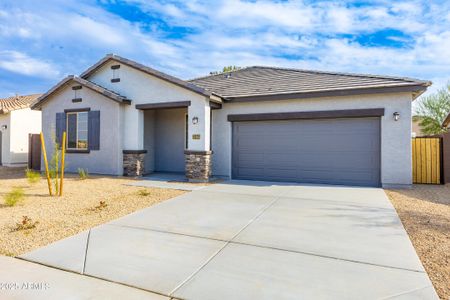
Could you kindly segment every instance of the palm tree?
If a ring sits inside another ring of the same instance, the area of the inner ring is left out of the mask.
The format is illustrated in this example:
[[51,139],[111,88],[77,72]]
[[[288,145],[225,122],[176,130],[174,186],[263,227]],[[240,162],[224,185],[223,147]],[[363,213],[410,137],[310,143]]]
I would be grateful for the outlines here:
[[431,135],[440,134],[446,132],[446,129],[441,126],[450,111],[450,81],[446,88],[442,88],[433,94],[422,98],[419,102],[415,110],[415,115],[413,118],[420,121],[419,124],[422,128],[422,132],[426,135]]

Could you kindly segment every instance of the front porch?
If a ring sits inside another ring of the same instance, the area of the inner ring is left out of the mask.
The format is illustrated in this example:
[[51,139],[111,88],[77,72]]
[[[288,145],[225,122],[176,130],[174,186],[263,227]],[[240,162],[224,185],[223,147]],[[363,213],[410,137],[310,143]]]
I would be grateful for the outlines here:
[[142,150],[123,150],[124,176],[146,176],[153,173],[162,174],[184,174],[186,179],[191,182],[208,182],[211,175],[211,155],[210,144],[211,128],[210,124],[211,118],[210,108],[206,101],[201,105],[191,106],[191,101],[184,101],[180,102],[167,102],[136,105],[136,109],[142,117]]

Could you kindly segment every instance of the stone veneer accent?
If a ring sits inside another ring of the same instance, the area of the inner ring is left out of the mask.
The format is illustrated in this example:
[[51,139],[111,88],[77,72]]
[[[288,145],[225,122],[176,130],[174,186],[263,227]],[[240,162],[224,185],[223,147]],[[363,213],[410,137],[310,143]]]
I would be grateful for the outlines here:
[[212,163],[211,159],[212,151],[205,151],[185,150],[185,172],[187,179],[191,182],[208,182],[211,175]]
[[147,151],[145,150],[123,150],[123,162],[124,176],[131,176],[133,177],[138,176],[142,176],[144,171],[144,161],[145,155]]

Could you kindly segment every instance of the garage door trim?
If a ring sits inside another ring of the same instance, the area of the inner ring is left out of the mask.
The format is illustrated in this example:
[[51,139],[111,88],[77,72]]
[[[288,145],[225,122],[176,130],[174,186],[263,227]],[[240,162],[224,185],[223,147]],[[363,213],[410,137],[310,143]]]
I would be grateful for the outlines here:
[[[370,184],[369,185],[363,184],[363,186],[381,186],[381,121],[380,117],[370,117],[367,119],[378,119],[377,124],[378,132],[377,141],[379,149],[378,154],[378,171],[376,175],[376,183]],[[237,160],[236,162],[237,157],[235,156],[236,138],[236,134],[235,129],[237,124],[242,122],[233,122],[232,131],[232,151],[231,164],[231,173],[232,178],[239,179],[240,176],[236,172],[235,166],[237,166]],[[354,118],[346,118],[349,119],[366,119],[367,117],[356,117]],[[242,123],[246,123],[250,124],[254,122],[243,121]],[[303,182],[308,183],[308,181],[299,181],[295,180],[295,182]],[[256,178],[252,180],[265,180],[267,179],[258,179]],[[343,184],[341,183],[330,183],[331,184]],[[251,180],[250,178],[241,178],[244,179]],[[275,179],[269,181],[280,181]],[[270,121],[278,121],[280,120],[267,120]],[[280,180],[283,181],[293,181],[291,180]],[[337,120],[341,118],[332,118]],[[316,120],[319,121],[320,118]],[[282,122],[286,120],[281,120]],[[347,183],[343,185],[348,185]],[[354,185],[353,183],[349,185]],[[360,185],[359,183],[355,185]],[[309,120],[304,120],[307,121]],[[315,120],[310,120],[313,121]],[[312,183],[314,182],[309,182]]]
[[354,118],[375,117],[379,117],[384,116],[385,110],[384,108],[373,108],[369,109],[363,109],[341,110],[315,111],[290,112],[268,113],[246,114],[228,114],[228,121],[232,122],[239,121],[259,121],[280,120],[309,119],[325,119],[329,118],[333,119],[340,118]]

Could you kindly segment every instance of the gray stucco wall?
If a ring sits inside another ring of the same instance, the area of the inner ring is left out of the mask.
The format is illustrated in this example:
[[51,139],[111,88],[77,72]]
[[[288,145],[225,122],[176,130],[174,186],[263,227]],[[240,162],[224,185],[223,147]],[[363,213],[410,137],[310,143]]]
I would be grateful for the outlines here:
[[7,126],[7,130],[2,130],[1,143],[1,150],[0,148],[1,153],[0,162],[4,165],[8,165],[10,162],[10,126],[10,118],[11,114],[4,114],[0,115],[0,128],[5,125]]
[[[42,106],[42,128],[45,138],[48,158],[50,159],[52,155],[52,138],[55,134],[56,113],[62,112],[66,109],[88,108],[100,111],[100,150],[87,153],[66,153],[66,172],[77,172],[78,168],[83,168],[88,169],[90,173],[121,175],[123,174],[122,165],[121,128],[120,119],[121,121],[121,104],[109,99],[85,87],[77,92],[76,97],[82,97],[82,103],[72,103],[72,99],[75,95],[71,87],[79,84],[69,84],[64,88],[53,96]],[[44,168],[43,162],[41,167]]]
[[184,152],[185,146],[185,119],[186,109],[166,109],[164,110],[159,110],[155,111],[156,120],[155,127],[155,145],[156,149],[155,154],[155,167],[156,171],[171,172],[184,172],[185,164]]
[[144,112],[144,149],[148,151],[145,155],[144,167],[145,169],[145,175],[155,171],[155,127],[156,119],[154,110],[149,110]]
[[[385,116],[381,118],[381,181],[384,186],[399,185],[411,185],[412,179],[411,131],[411,109],[412,95],[408,93],[387,94],[326,98],[291,100],[286,100],[273,102],[241,103],[228,103],[223,105],[222,109],[213,111],[213,133],[212,137],[213,163],[213,175],[231,177],[232,123],[227,121],[227,114],[234,114],[279,112],[310,111],[373,108],[385,108]],[[393,118],[393,112],[400,112],[400,120],[396,122]]]
[[[210,139],[209,134],[205,134],[205,130],[209,130],[210,125],[209,120],[209,113],[210,113],[208,100],[203,96],[130,67],[119,63],[121,65],[119,69],[115,71],[115,75],[120,78],[120,82],[115,83],[111,83],[112,74],[111,65],[119,64],[111,60],[89,77],[90,80],[100,85],[127,97],[132,100],[132,106],[124,106],[123,113],[124,122],[123,131],[123,148],[129,150],[138,150],[144,148],[144,143],[143,134],[145,126],[143,112],[135,109],[135,104],[142,104],[162,102],[191,101],[189,108],[190,119],[195,116],[199,118],[198,124],[189,128],[189,146],[191,150],[209,150]],[[192,134],[200,134],[200,139],[192,139]]]

